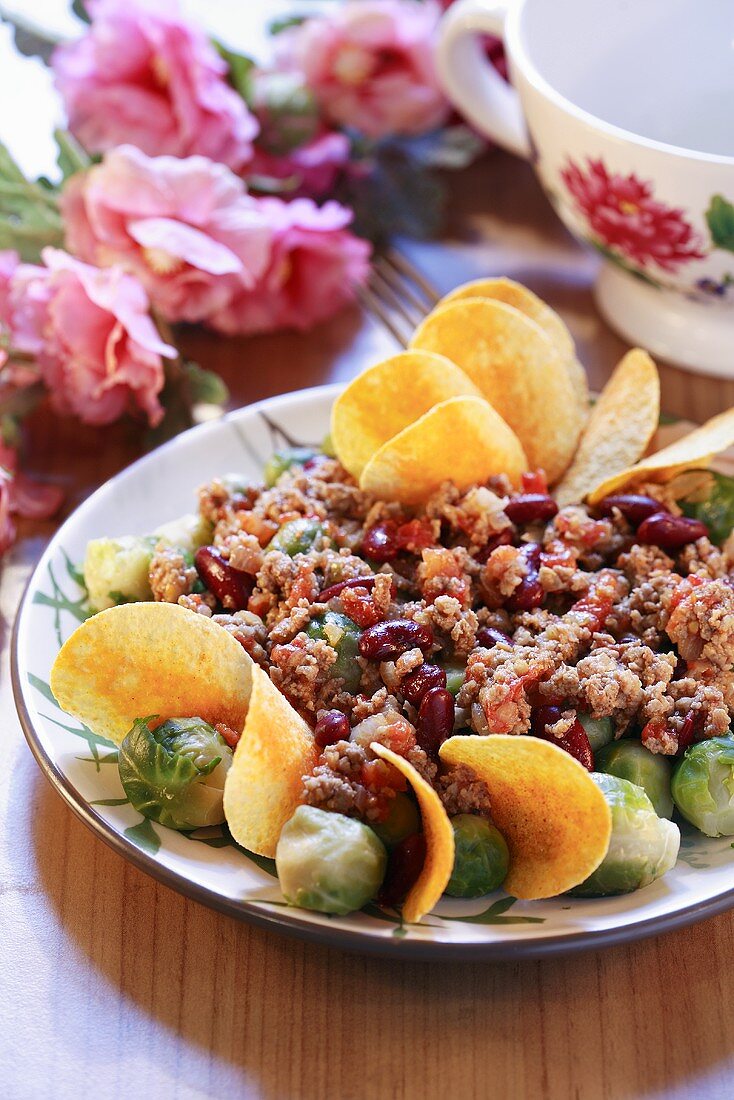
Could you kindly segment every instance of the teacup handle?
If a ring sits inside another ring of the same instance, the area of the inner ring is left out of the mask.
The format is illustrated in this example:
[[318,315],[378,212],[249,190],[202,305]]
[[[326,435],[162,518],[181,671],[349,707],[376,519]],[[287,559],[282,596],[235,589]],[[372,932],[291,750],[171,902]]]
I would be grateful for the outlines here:
[[502,36],[507,4],[488,0],[459,0],[449,8],[440,25],[437,52],[438,73],[450,97],[467,119],[492,140],[517,155],[528,158],[531,150],[518,94],[506,83],[487,59],[478,36],[483,33]]

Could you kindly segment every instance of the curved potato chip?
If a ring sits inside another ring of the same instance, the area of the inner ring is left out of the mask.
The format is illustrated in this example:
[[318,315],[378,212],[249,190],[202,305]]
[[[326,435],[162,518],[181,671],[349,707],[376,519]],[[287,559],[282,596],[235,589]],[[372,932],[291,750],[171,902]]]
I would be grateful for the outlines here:
[[403,918],[410,923],[416,923],[437,904],[447,885],[453,870],[455,846],[453,828],[439,796],[407,760],[378,742],[370,745],[375,754],[392,764],[410,783],[418,800],[426,842],[426,856],[420,875],[408,893],[402,908]]
[[250,689],[252,661],[232,635],[212,621],[174,604],[145,602],[120,605],[98,613],[79,626],[61,648],[51,669],[50,687],[60,706],[94,731],[119,743],[126,736],[136,719],[153,713],[165,717],[200,717],[211,723],[223,722],[235,730],[243,729]]
[[582,500],[601,480],[605,480],[634,463],[643,454],[658,426],[660,402],[660,384],[656,365],[645,351],[635,348],[628,352],[618,364],[593,408],[572,463],[557,487],[554,494],[561,505]]
[[561,355],[538,324],[512,306],[486,298],[467,298],[440,307],[427,316],[415,332],[409,346],[442,354],[452,360],[467,374],[521,441],[532,469],[543,468],[551,484],[558,480],[571,461],[583,424],[583,417]]
[[470,395],[481,397],[480,391],[462,370],[444,356],[422,351],[407,351],[391,357],[362,372],[335,401],[331,417],[331,436],[335,451],[341,463],[354,477],[359,478],[366,464],[380,446],[440,402],[455,396]]
[[461,285],[443,297],[437,307],[468,298],[486,298],[500,301],[515,308],[535,322],[542,328],[563,357],[569,377],[580,404],[585,408],[588,404],[588,387],[586,373],[576,357],[575,343],[568,328],[557,312],[532,291],[523,285],[506,277],[476,279]]
[[611,834],[611,812],[601,791],[584,768],[566,752],[554,744],[534,737],[496,734],[487,736],[455,736],[444,742],[440,749],[440,758],[447,764],[468,766],[488,786],[492,819],[505,838],[510,852],[510,866],[503,888],[515,897],[531,900],[559,895],[582,882],[595,870],[606,854]]
[[622,487],[642,480],[663,482],[669,480],[683,470],[708,465],[715,456],[734,445],[734,407],[710,419],[701,426],[673,443],[597,484],[586,499],[592,504],[597,503],[606,496]]
[[482,397],[454,397],[440,403],[380,447],[366,465],[360,479],[360,488],[384,499],[410,504],[422,502],[445,481],[451,479],[460,489],[484,480],[493,474],[506,473],[513,484],[517,484],[522,473],[528,467],[522,446],[512,430]]
[[224,796],[224,812],[230,832],[237,843],[259,855],[274,857],[281,830],[300,803],[303,776],[311,772],[316,763],[318,754],[311,729],[275,686],[260,666],[252,664],[252,686],[244,728],[225,781]]

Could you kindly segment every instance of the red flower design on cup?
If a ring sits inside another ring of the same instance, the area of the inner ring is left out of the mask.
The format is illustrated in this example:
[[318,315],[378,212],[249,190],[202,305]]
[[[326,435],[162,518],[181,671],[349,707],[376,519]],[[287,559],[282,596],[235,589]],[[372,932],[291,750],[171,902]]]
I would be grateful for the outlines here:
[[705,258],[702,240],[685,218],[682,209],[669,206],[655,199],[652,183],[640,180],[634,173],[627,175],[608,171],[602,160],[588,158],[586,171],[569,159],[561,176],[579,211],[585,216],[592,231],[601,243],[643,268],[653,264],[665,271],[673,273],[684,263]]

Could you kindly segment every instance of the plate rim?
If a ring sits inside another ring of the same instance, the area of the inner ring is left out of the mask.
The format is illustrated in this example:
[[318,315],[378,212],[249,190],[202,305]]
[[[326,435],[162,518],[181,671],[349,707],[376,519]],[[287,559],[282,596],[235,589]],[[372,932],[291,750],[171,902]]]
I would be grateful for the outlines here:
[[250,413],[294,399],[335,394],[343,389],[345,384],[336,382],[275,395],[233,410],[217,421],[196,425],[121,469],[81,502],[56,530],[28,578],[15,615],[10,642],[10,669],[13,698],[25,739],[44,777],[79,819],[112,850],[157,881],[189,899],[232,917],[271,931],[337,949],[410,961],[513,961],[561,955],[619,945],[683,928],[734,907],[734,887],[709,900],[692,904],[665,916],[651,918],[611,930],[588,930],[532,940],[461,943],[404,938],[376,937],[327,925],[302,922],[296,915],[265,911],[249,902],[230,899],[166,866],[120,834],[98,814],[45,751],[28,711],[19,666],[19,632],[31,589],[51,549],[80,510],[89,508],[120,476],[155,459],[160,452],[178,445],[178,441]]

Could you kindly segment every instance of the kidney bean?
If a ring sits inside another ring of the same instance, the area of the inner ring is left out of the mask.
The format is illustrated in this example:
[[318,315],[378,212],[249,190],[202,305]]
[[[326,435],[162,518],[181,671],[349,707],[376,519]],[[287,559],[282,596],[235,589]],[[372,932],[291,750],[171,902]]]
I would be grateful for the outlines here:
[[392,659],[412,648],[429,649],[433,643],[433,634],[429,627],[422,626],[410,620],[388,620],[374,625],[363,631],[359,644],[360,655],[372,661],[382,661]]
[[555,704],[544,704],[535,709],[532,716],[532,730],[535,736],[555,744],[577,760],[589,771],[594,771],[594,757],[587,733],[580,721],[576,718],[573,724],[561,738],[556,737],[548,731],[548,726],[554,725],[562,716],[561,707]]
[[375,586],[376,576],[367,576],[365,577],[358,577],[338,582],[328,587],[321,592],[317,598],[316,602],[321,603],[327,603],[346,589],[359,588],[364,588],[369,591]]
[[414,706],[419,707],[426,693],[433,688],[446,688],[447,678],[445,670],[437,665],[424,663],[404,677],[401,684],[400,690],[405,699]]
[[649,517],[642,522],[637,531],[637,538],[641,543],[656,545],[664,549],[678,549],[685,545],[708,535],[708,528],[704,523],[698,520],[682,516],[674,516],[664,512],[660,512]]
[[362,554],[367,558],[380,562],[388,562],[396,558],[401,549],[398,531],[398,526],[393,520],[386,520],[367,529],[362,539]]
[[392,850],[389,855],[386,875],[377,897],[378,904],[392,908],[402,902],[420,875],[426,856],[426,846],[424,834],[416,833],[400,841]]
[[513,612],[529,610],[541,606],[545,593],[538,576],[538,571],[542,547],[536,543],[526,543],[520,548],[528,567],[528,573],[520,582],[506,602],[506,607]]
[[350,734],[350,726],[346,715],[337,710],[330,710],[320,715],[317,719],[314,731],[315,742],[321,749],[340,740],[349,740]]
[[227,610],[245,610],[256,580],[251,574],[233,568],[213,546],[203,546],[196,551],[194,563],[201,580]]
[[553,518],[558,512],[558,504],[552,497],[543,493],[524,493],[512,497],[505,506],[504,510],[506,515],[514,524],[521,525],[537,522],[546,522]]
[[658,513],[669,513],[665,505],[651,497],[640,494],[612,494],[602,499],[597,508],[602,515],[610,516],[615,508],[619,510],[632,526],[637,527],[649,517]]
[[512,645],[512,638],[504,632],[498,629],[490,627],[483,627],[478,630],[476,638],[476,644],[481,647],[486,648],[491,648],[500,643]]
[[454,698],[446,688],[434,687],[427,691],[420,704],[416,730],[416,738],[418,745],[431,756],[436,756],[441,744],[452,734],[454,723]]

